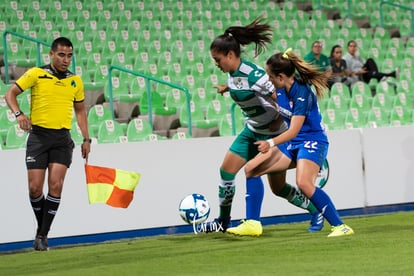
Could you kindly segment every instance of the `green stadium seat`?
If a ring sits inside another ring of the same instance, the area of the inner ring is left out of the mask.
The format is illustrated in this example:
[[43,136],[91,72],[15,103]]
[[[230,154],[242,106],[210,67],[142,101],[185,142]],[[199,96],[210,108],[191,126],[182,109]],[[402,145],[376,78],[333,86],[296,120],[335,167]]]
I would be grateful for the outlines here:
[[73,140],[76,145],[81,145],[83,142],[83,136],[79,127],[76,121],[76,116],[72,121],[70,132],[72,140]]
[[227,104],[222,105],[224,104],[221,101],[217,100],[212,100],[206,107],[206,115],[205,113],[206,120],[208,120],[212,122],[216,121],[218,123],[225,117],[228,112],[229,114],[229,109]]
[[27,91],[23,92],[25,93],[20,94],[17,98],[21,111],[28,116],[29,116],[31,112],[31,107],[30,109],[31,103],[31,93]]
[[91,136],[96,137],[97,137],[100,124],[106,120],[111,120],[113,119],[111,110],[101,104],[96,104],[89,109],[87,119],[88,119],[88,123],[89,129]]
[[221,119],[219,122],[219,135],[222,136],[232,136],[236,135],[243,129],[244,125],[244,119],[242,115],[241,114],[241,109],[237,106],[235,109],[235,116],[234,120],[235,124],[235,132],[233,135],[233,123],[232,114],[230,113],[226,113]]
[[[192,137],[203,137],[218,136],[218,121],[210,121],[205,118],[205,115],[202,107],[195,104],[193,100],[190,103],[191,120],[192,126]],[[181,131],[188,132],[189,125],[188,124],[188,111],[186,106],[183,106],[180,111],[179,121],[181,126],[176,131]]]
[[398,92],[393,98],[393,106],[403,106],[408,107],[412,105],[409,102],[408,94],[404,92]]
[[120,123],[114,120],[104,120],[104,121],[100,123],[98,131],[97,138],[98,143],[102,144],[103,143],[117,143],[123,141],[119,138],[124,135],[123,129]]
[[391,110],[394,100],[394,96],[389,94],[389,93],[380,92],[375,94],[373,98],[371,103],[372,107],[384,108],[387,110]]
[[27,132],[21,129],[18,124],[13,125],[9,127],[9,128],[6,135],[5,142],[3,149],[24,149],[26,146]]
[[[151,91],[151,103],[152,101],[151,107],[153,114],[157,108],[158,110],[164,109],[164,101],[162,97],[159,93],[155,91]],[[147,92],[144,92],[141,97],[140,99],[139,106],[139,113],[142,115],[148,115],[149,105],[148,97]]]
[[362,94],[367,97],[372,97],[372,92],[369,85],[366,83],[362,81],[356,81],[351,87],[351,97],[352,97],[357,94]]
[[151,126],[147,120],[140,118],[134,118],[128,123],[126,136],[127,136],[129,142],[140,141],[145,141],[149,135],[153,133],[153,130]]
[[344,129],[345,127],[344,122],[345,116],[345,112],[338,110],[330,108],[328,108],[322,111],[323,124],[324,123],[327,130],[337,130]]
[[351,95],[349,87],[349,86],[341,82],[337,82],[333,84],[330,90],[330,97],[332,97],[337,95],[342,99],[340,100],[344,100],[347,105],[350,101]]
[[333,109],[337,112],[335,113],[344,113],[348,110],[350,99],[349,102],[344,98],[338,94],[339,95],[334,95],[327,100],[326,107],[328,109]]
[[394,106],[390,114],[390,122],[392,126],[397,126],[410,125],[413,123],[411,119],[412,117],[412,107],[411,109],[403,105],[394,105]]
[[389,113],[387,109],[379,106],[374,106],[368,111],[367,116],[367,126],[371,128],[383,127],[388,126],[390,125],[389,118]]
[[[115,115],[118,121],[122,122],[129,121],[130,118],[138,115],[138,106],[140,99],[139,95],[130,93],[129,86],[129,78],[125,74],[123,78],[114,76],[112,79],[112,98]],[[106,103],[110,103],[109,81],[105,86],[104,95]]]
[[346,129],[363,128],[367,126],[367,115],[368,111],[362,111],[361,113],[361,109],[350,107],[345,116],[345,127]]
[[188,133],[184,132],[176,132],[171,138],[175,140],[183,140],[187,139],[192,138]]
[[368,97],[363,94],[357,94],[353,95],[350,101],[349,106],[350,109],[357,109],[359,112],[359,114],[366,114],[371,107],[372,99],[372,97]]

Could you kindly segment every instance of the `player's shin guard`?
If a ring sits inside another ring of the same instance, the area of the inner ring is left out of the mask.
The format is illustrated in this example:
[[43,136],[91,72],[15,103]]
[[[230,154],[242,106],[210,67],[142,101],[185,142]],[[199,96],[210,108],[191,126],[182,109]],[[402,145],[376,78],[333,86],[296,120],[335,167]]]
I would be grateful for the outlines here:
[[232,203],[235,193],[235,182],[234,184],[235,175],[227,172],[221,169],[220,170],[221,180],[219,184],[219,195],[220,213],[219,217],[222,219],[226,219],[230,218],[231,209]]
[[318,211],[317,209],[311,201],[297,188],[287,183],[286,182],[285,186],[278,195],[281,197],[285,198],[289,202],[294,205],[300,208],[308,210],[310,214],[314,214]]
[[252,177],[246,179],[246,220],[253,220],[260,221],[260,217],[261,207],[264,195],[264,185],[261,177]]

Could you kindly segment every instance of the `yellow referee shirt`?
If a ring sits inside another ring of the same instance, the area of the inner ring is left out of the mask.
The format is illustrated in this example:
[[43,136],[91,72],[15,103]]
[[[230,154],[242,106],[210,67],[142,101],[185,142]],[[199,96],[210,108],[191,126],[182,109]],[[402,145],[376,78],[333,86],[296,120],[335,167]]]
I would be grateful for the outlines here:
[[31,88],[31,112],[30,116],[33,125],[51,129],[71,129],[73,106],[74,102],[80,102],[84,100],[84,87],[81,78],[68,71],[64,73],[58,73],[53,70],[50,65],[39,67],[35,67],[30,69],[15,82],[22,91]]

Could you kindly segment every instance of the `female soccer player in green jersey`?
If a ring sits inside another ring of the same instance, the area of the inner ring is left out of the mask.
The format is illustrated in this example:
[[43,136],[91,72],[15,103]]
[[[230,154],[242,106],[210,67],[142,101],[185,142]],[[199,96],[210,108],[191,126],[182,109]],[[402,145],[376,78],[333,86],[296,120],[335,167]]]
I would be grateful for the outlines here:
[[[253,142],[269,139],[278,135],[286,130],[287,126],[279,115],[275,101],[275,89],[264,69],[241,58],[241,47],[252,43],[256,45],[256,56],[266,48],[266,44],[271,43],[272,32],[271,27],[257,19],[246,26],[234,26],[227,28],[223,34],[214,39],[210,47],[210,53],[216,64],[224,73],[228,73],[227,85],[217,85],[218,93],[229,91],[232,98],[241,108],[245,117],[245,126],[233,142],[225,156],[220,168],[219,196],[220,212],[219,217],[213,221],[200,226],[200,232],[225,232],[230,223],[232,201],[235,194],[235,176],[245,164],[259,153],[257,147]],[[260,212],[264,191],[263,183],[260,177],[252,177],[246,179],[246,221],[254,223],[251,235],[258,236],[262,234],[262,226],[260,222]],[[320,231],[324,225],[320,214],[310,201],[295,187],[283,182],[271,186],[277,188],[276,194],[286,199],[294,205],[308,210],[313,215],[309,231]],[[270,174],[268,181],[272,181]]]

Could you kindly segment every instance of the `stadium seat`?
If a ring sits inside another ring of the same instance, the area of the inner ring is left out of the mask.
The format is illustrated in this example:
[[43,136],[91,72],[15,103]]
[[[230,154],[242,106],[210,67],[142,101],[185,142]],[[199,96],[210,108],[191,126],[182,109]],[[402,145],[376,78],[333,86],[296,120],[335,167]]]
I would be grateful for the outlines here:
[[344,113],[348,110],[349,106],[349,103],[347,103],[347,100],[343,99],[339,94],[337,95],[333,95],[332,97],[328,98],[326,106],[327,109],[333,109],[340,113]]
[[188,127],[192,127],[192,137],[203,137],[218,136],[218,121],[211,122],[213,121],[206,120],[202,107],[198,106],[192,100],[190,103],[191,120],[192,126],[188,126],[188,112],[186,106],[183,106],[180,111],[179,121],[181,126],[176,130],[188,133]]
[[123,129],[120,123],[114,120],[104,120],[104,121],[100,123],[98,131],[97,139],[98,143],[117,143],[123,141],[119,138],[124,135]]
[[335,109],[331,108],[327,108],[327,109],[322,111],[322,115],[323,121],[327,130],[336,130],[345,129],[344,118],[345,118],[345,114],[343,111],[339,111]]
[[19,125],[15,124],[15,125],[9,127],[9,128],[6,135],[5,143],[3,147],[3,149],[20,149],[25,148],[26,144],[27,135],[28,135],[26,131],[22,130],[19,126]]
[[[112,80],[112,98],[115,115],[118,121],[123,122],[128,121],[132,117],[138,115],[138,105],[140,98],[135,94],[131,94],[129,91],[129,82],[118,77],[115,76],[111,78]],[[104,92],[105,99],[106,103],[110,102],[109,82],[107,82]]]
[[10,86],[11,85],[7,85],[2,81],[4,80],[0,80],[0,95],[5,95],[5,94],[9,88]]
[[140,141],[144,141],[149,135],[153,133],[153,130],[151,126],[147,120],[140,118],[134,118],[128,123],[126,136],[127,136],[129,142]]
[[386,81],[381,81],[379,82],[378,82],[375,88],[375,92],[376,94],[380,93],[386,94],[394,97],[395,93],[394,87],[393,87]]
[[9,108],[5,99],[5,96],[4,95],[0,95],[0,112],[1,110],[5,110],[9,109]]
[[358,110],[360,114],[366,113],[370,109],[372,102],[372,97],[369,97],[362,94],[357,94],[353,95],[349,104],[349,108],[352,109],[354,108]]
[[0,109],[0,136],[4,141],[6,137],[10,127],[15,125],[17,122],[13,112],[9,109],[8,108],[6,109]]
[[348,86],[345,84],[341,82],[335,82],[332,86],[330,90],[330,97],[337,96],[338,94],[342,101],[343,99],[347,105],[348,104],[350,100],[351,96],[350,90]]
[[78,145],[82,144],[83,142],[83,136],[79,127],[76,121],[76,119],[73,119],[70,131],[71,137],[75,144]]
[[97,137],[100,124],[106,120],[112,120],[113,118],[112,113],[110,109],[100,104],[96,104],[89,109],[88,114],[88,123],[89,129],[91,136]]
[[370,109],[367,114],[367,126],[373,128],[389,126],[390,125],[389,118],[388,114],[391,113],[385,109],[378,106],[375,106]]
[[192,138],[188,133],[184,132],[176,132],[171,138],[175,140],[182,140]]
[[206,119],[212,122],[216,121],[218,123],[225,117],[228,112],[229,114],[229,109],[227,105],[223,105],[219,100],[212,100],[206,107],[206,116],[205,114]]
[[238,115],[237,111],[235,114],[234,123],[235,121],[235,125],[234,134],[233,131],[233,122],[231,113],[229,113],[225,114],[223,118],[219,121],[219,135],[222,136],[233,136],[238,134],[243,128],[244,124],[244,119]]
[[363,128],[367,126],[367,119],[366,121],[368,111],[364,112],[366,111],[361,112],[361,110],[357,108],[351,107],[347,112],[345,116],[345,127],[346,129]]
[[[164,109],[164,101],[162,97],[159,93],[155,91],[151,91],[150,98],[151,96],[151,106],[152,112],[155,112],[155,109],[160,109],[158,110]],[[149,102],[147,92],[143,93],[140,99],[139,106],[139,114],[144,115],[148,115],[149,106]]]
[[170,130],[175,129],[180,126],[179,120],[179,116],[180,110],[186,103],[186,96],[184,92],[178,89],[174,88],[167,92],[166,97],[165,103],[165,107],[158,107],[154,109],[153,116],[153,127],[154,131],[165,136],[170,135]]
[[401,105],[395,105],[392,110],[390,114],[390,124],[393,126],[398,126],[409,125],[413,123],[411,120],[412,114],[412,110],[409,108],[405,106]]
[[87,71],[90,71],[91,68],[94,68],[94,70],[90,72],[93,73],[91,77],[91,80],[96,88],[102,89],[102,94],[98,96],[103,96],[104,89],[103,89],[108,80],[108,67],[107,65],[103,65],[95,64],[90,60],[89,59],[87,67]]
[[371,106],[373,107],[384,108],[389,110],[393,107],[394,97],[394,96],[387,93],[381,92],[375,94],[372,100]]
[[367,97],[372,97],[372,92],[368,84],[362,81],[356,81],[351,87],[351,97],[352,97],[357,94],[362,94]]
[[408,107],[412,106],[413,103],[412,102],[408,102],[410,101],[409,98],[408,93],[404,92],[400,91],[402,92],[398,92],[393,98],[393,106],[397,106],[399,105]]
[[31,107],[30,109],[31,103],[31,93],[28,91],[23,92],[25,93],[20,94],[17,98],[21,111],[28,116],[29,116],[31,112]]

